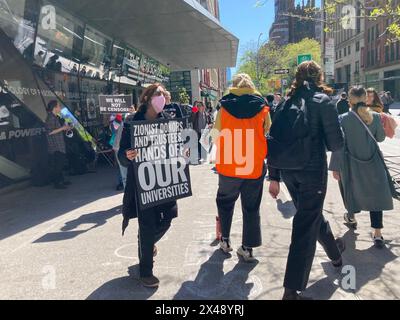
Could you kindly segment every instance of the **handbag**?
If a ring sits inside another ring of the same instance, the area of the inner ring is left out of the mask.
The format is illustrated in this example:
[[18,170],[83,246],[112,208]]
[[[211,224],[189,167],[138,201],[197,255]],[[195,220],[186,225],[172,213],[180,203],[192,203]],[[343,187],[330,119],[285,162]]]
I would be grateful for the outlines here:
[[383,163],[389,183],[392,195],[393,198],[400,201],[400,191],[398,187],[398,183],[394,177],[393,178],[386,164],[384,156],[382,152],[376,139],[372,133],[369,128],[356,112],[352,111],[349,112],[354,115],[364,127],[369,135],[375,143],[378,151],[378,153]]

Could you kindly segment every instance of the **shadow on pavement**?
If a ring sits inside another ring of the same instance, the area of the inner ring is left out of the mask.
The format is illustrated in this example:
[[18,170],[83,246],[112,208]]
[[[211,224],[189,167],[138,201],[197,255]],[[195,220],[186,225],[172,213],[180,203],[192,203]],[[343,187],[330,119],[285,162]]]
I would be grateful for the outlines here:
[[128,272],[129,276],[118,278],[110,281],[106,283],[89,295],[86,300],[147,300],[154,295],[157,291],[157,289],[144,288],[138,280],[138,265],[128,267]]
[[[72,239],[82,234],[102,226],[106,224],[109,219],[119,214],[121,214],[122,206],[120,206],[104,211],[100,211],[88,214],[83,215],[76,219],[65,223],[65,225],[61,228],[61,232],[49,233],[38,239],[33,243],[39,243],[60,241]],[[91,227],[86,229],[80,230],[74,230],[83,225],[92,225]]]
[[[356,243],[358,235],[353,229],[347,231],[343,237],[346,243],[346,250],[343,255],[344,261],[344,266],[354,266],[356,274],[356,286],[355,290],[343,290],[347,292],[356,294],[367,284],[375,280],[379,279],[386,265],[398,258],[389,248],[379,249],[373,246],[373,243],[371,239],[371,247],[365,250],[356,249]],[[341,274],[341,270],[335,270],[330,263],[323,263],[322,265],[327,277],[315,283],[308,288],[306,294],[319,300],[329,300],[340,286],[348,273]],[[377,292],[377,297],[393,297],[394,293],[390,288],[386,287],[383,292]],[[392,281],[397,281],[394,275]],[[387,273],[385,277],[391,277]],[[385,278],[385,283],[389,280]]]
[[116,175],[116,169],[108,168],[102,168],[97,174],[74,177],[70,180],[74,183],[66,190],[56,190],[50,187],[38,188],[33,187],[3,195],[1,195],[0,212],[0,225],[2,226],[0,234],[0,241],[13,235],[55,218],[100,199],[114,196],[118,194],[114,189],[113,183]]
[[278,199],[277,202],[277,207],[278,211],[282,213],[283,218],[288,219],[290,219],[295,216],[296,212],[296,210],[293,201],[288,201],[284,202],[280,199]]
[[209,260],[202,264],[198,273],[194,281],[188,281],[184,283],[174,297],[174,300],[201,300],[205,299],[210,300],[248,300],[251,292],[254,286],[254,283],[247,283],[251,271],[256,267],[258,263],[239,263],[234,267],[235,268],[224,275],[223,266],[225,260],[230,258],[232,256],[225,254],[220,250],[216,250],[209,259]]

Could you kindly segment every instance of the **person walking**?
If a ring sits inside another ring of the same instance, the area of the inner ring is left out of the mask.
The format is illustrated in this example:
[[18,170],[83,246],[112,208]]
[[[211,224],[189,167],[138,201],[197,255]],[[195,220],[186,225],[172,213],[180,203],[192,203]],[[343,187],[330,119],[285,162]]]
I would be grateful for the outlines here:
[[253,255],[253,248],[261,246],[262,242],[260,222],[260,208],[266,171],[265,161],[267,154],[267,143],[266,136],[271,124],[269,109],[260,93],[256,91],[254,83],[247,74],[237,74],[233,80],[233,87],[229,89],[229,93],[220,100],[221,108],[217,115],[211,137],[217,146],[216,170],[219,175],[219,186],[216,200],[218,211],[219,220],[221,224],[222,238],[220,242],[220,249],[226,253],[232,252],[230,237],[231,228],[235,204],[241,195],[243,221],[242,246],[236,251],[240,258],[247,262],[255,262],[256,260]]
[[350,105],[348,99],[346,91],[341,94],[341,99],[337,102],[336,107],[339,115],[345,114],[345,113],[349,112],[350,108]]
[[70,184],[70,182],[64,179],[63,171],[66,159],[66,153],[65,132],[71,130],[70,125],[61,125],[61,119],[59,118],[62,108],[59,102],[55,100],[53,100],[48,103],[48,114],[45,123],[45,125],[47,132],[48,149],[50,166],[50,179],[53,184],[55,189],[66,189],[66,186]]
[[374,243],[378,248],[384,248],[384,240],[382,235],[383,223],[383,211],[393,210],[393,202],[391,188],[382,154],[377,143],[385,141],[385,134],[380,115],[369,110],[367,106],[367,91],[361,87],[353,87],[350,91],[351,112],[340,117],[340,121],[345,140],[344,149],[334,153],[331,160],[330,169],[333,173],[334,178],[339,181],[342,194],[347,212],[344,216],[345,222],[349,224],[352,228],[357,228],[357,221],[354,215],[362,211],[370,211],[371,228],[374,230],[372,235]]
[[205,106],[203,102],[199,101],[197,101],[194,106],[194,108],[197,108],[197,112],[193,112],[191,116],[191,122],[193,126],[193,130],[197,133],[198,137],[198,161],[200,164],[203,160],[203,154],[206,152],[203,152],[203,148],[200,142],[201,137],[203,132],[211,123],[210,124],[210,119],[207,115]]
[[144,287],[158,287],[160,282],[158,278],[153,274],[153,259],[157,253],[157,249],[155,245],[167,232],[171,225],[172,220],[177,217],[178,213],[177,201],[172,201],[162,205],[145,210],[140,210],[136,190],[136,185],[134,177],[134,167],[132,162],[138,155],[137,151],[131,149],[131,123],[138,121],[150,121],[158,119],[169,119],[168,115],[163,112],[166,103],[165,94],[165,89],[161,84],[157,83],[146,88],[140,99],[141,105],[137,113],[128,117],[125,121],[122,133],[118,155],[120,163],[124,166],[128,168],[128,172],[125,191],[123,201],[123,222],[122,229],[123,235],[129,223],[130,219],[138,218],[139,229],[138,246],[140,277],[140,281]]
[[[323,215],[323,208],[327,189],[328,171],[326,150],[335,151],[342,149],[343,139],[338,120],[338,116],[335,105],[328,96],[332,91],[323,82],[323,72],[320,66],[314,61],[308,61],[299,65],[296,74],[296,78],[286,101],[275,116],[270,133],[274,140],[282,141],[283,149],[274,148],[271,140],[268,160],[270,184],[269,191],[272,197],[276,199],[280,192],[280,186],[281,176],[290,194],[296,208],[296,214],[293,220],[293,229],[286,269],[283,300],[298,300],[309,299],[297,293],[306,289],[315,254],[317,240],[321,244],[335,267],[342,266],[342,253],[345,249],[345,245],[342,239],[335,239],[328,222]],[[289,143],[285,144],[288,138]]]
[[377,92],[374,88],[369,88],[366,90],[367,94],[366,103],[368,107],[369,108],[373,111],[381,114],[382,113],[384,112],[384,106],[382,101]]

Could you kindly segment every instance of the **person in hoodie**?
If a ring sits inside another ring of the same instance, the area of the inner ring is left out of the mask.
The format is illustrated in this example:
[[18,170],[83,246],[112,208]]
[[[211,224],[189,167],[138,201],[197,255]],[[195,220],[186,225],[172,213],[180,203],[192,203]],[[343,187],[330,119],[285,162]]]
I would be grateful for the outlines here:
[[263,97],[256,90],[252,79],[246,74],[237,74],[233,80],[233,87],[229,89],[229,94],[223,97],[220,103],[221,107],[217,115],[211,136],[217,147],[216,171],[219,175],[219,187],[216,200],[218,209],[219,220],[221,224],[222,236],[220,243],[220,249],[227,254],[233,251],[230,240],[230,233],[236,200],[241,196],[243,219],[243,227],[242,244],[236,252],[245,262],[255,262],[256,260],[253,255],[253,249],[262,245],[260,221],[260,206],[262,198],[264,180],[266,173],[265,159],[267,155],[267,141],[266,136],[271,125],[269,110]]

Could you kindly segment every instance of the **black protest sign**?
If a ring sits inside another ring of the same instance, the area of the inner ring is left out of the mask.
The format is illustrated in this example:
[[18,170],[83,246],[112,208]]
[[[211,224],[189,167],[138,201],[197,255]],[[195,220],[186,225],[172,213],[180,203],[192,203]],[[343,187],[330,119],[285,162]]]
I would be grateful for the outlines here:
[[138,196],[140,209],[144,210],[176,200],[192,196],[191,184],[188,161],[185,156],[183,131],[187,128],[185,119],[180,119],[168,120],[160,119],[153,121],[135,121],[131,123],[131,145],[132,149],[138,151],[138,155],[133,162],[136,184],[136,191]]
[[131,107],[132,109],[133,100],[131,95],[99,95],[99,99],[100,111],[101,114],[126,113],[130,113]]

